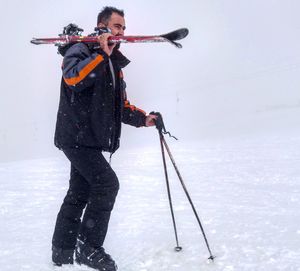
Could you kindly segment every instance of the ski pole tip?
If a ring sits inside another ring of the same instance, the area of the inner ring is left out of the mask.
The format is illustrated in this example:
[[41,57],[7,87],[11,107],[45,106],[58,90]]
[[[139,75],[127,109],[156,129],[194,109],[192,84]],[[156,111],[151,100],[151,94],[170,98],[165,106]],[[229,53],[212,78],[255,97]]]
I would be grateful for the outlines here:
[[173,249],[177,252],[180,252],[182,249],[182,247],[178,246],[177,246]]
[[217,257],[212,255],[207,259],[209,260],[213,262],[215,261],[213,260]]

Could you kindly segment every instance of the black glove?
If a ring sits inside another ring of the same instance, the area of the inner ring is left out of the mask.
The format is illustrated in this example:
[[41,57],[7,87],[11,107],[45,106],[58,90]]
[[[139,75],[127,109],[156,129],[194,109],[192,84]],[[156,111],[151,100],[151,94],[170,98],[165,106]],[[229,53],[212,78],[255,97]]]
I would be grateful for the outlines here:
[[171,137],[175,138],[177,141],[178,139],[170,134],[170,132],[166,131],[166,130],[163,120],[161,113],[152,111],[151,113],[150,111],[150,115],[156,115],[157,119],[153,121],[155,121],[155,125],[159,132],[160,133],[164,134],[168,134]]

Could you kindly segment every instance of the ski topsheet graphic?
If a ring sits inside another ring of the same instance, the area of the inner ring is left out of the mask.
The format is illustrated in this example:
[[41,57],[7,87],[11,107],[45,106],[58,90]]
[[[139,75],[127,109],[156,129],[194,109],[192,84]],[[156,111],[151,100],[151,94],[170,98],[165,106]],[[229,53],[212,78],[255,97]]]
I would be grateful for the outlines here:
[[[129,36],[113,36],[109,37],[109,43],[146,43],[163,42],[167,42],[172,44],[178,48],[182,48],[182,44],[175,42],[184,38],[188,35],[189,31],[187,28],[181,28],[166,34],[158,35],[146,35],[142,36],[138,35],[134,36],[135,35]],[[73,34],[68,34],[64,33],[55,38],[33,38],[30,42],[36,45],[45,44],[53,44],[57,46],[62,46],[74,43],[83,42],[83,43],[98,44],[97,33],[87,36],[81,36],[82,29],[78,28],[77,31],[70,32]]]

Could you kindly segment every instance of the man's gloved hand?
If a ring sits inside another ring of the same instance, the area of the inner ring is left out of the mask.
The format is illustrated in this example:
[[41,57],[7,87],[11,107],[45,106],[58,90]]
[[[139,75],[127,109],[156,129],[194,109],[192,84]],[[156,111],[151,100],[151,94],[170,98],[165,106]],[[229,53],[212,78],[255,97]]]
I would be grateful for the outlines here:
[[108,39],[110,36],[114,36],[110,33],[104,33],[98,36],[98,41],[102,50],[109,56],[112,54],[113,50],[116,45],[116,43],[115,43],[111,45],[109,44]]
[[171,137],[172,137],[177,140],[179,140],[174,136],[173,136],[166,130],[162,116],[160,112],[156,112],[153,111],[147,116],[146,121],[147,124],[147,118],[149,118],[149,123],[151,124],[147,126],[153,126],[155,125],[158,130],[160,134],[167,134]]
[[155,126],[155,120],[159,117],[156,115],[154,115],[150,113],[147,117],[146,115],[145,127],[146,125],[146,127]]

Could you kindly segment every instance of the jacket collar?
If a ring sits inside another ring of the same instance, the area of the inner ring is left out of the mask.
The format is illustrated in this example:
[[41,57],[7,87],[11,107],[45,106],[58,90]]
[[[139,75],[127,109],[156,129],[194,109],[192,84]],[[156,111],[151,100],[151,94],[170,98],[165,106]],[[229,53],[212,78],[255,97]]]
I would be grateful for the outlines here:
[[127,66],[130,62],[130,60],[125,57],[117,48],[116,51],[115,49],[110,57],[114,64],[115,62],[121,69]]

